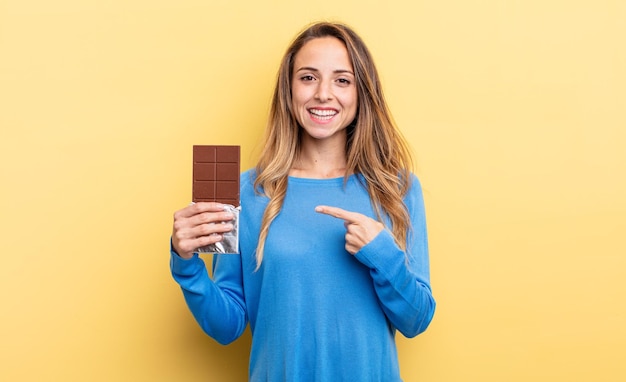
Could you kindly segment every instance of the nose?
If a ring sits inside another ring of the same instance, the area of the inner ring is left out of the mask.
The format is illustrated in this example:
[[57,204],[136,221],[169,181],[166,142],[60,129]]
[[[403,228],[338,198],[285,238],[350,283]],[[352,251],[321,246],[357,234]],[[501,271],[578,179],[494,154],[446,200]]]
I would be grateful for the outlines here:
[[325,102],[331,99],[332,99],[332,94],[331,85],[330,81],[319,81],[316,91],[315,98],[321,102]]

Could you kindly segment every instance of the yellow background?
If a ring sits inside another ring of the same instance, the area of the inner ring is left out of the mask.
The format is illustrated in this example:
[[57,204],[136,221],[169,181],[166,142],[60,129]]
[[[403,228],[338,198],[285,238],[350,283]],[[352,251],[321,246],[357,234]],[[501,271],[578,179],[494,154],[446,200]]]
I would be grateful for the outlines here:
[[626,381],[626,196],[626,2],[621,0],[341,1],[112,0],[0,0],[0,166],[1,172],[0,381],[245,381],[250,334],[228,347],[218,345],[199,331],[168,271],[168,243],[173,212],[189,203],[192,144],[240,144],[244,168],[254,165],[279,59],[292,37],[308,22],[322,19],[347,21],[365,38],[377,61],[392,112],[416,153],[417,172],[425,189],[430,238],[433,288],[439,305],[432,327],[417,339],[398,338],[403,379],[409,381]]

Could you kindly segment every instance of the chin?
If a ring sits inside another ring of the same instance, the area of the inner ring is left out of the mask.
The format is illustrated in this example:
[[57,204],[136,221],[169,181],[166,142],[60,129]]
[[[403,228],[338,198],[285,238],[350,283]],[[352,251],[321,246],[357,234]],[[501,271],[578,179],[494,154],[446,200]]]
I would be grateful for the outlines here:
[[328,131],[320,132],[310,131],[310,130],[305,132],[312,138],[318,140],[322,140],[331,138],[337,135],[335,131]]

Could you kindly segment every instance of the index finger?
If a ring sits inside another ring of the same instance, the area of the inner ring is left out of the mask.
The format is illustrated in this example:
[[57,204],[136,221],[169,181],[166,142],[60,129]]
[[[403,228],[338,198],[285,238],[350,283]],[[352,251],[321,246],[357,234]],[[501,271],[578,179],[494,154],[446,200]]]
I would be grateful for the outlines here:
[[336,207],[320,205],[315,208],[316,212],[325,214],[336,218],[341,219],[349,223],[354,223],[358,222],[363,215],[358,213],[349,211]]
[[194,202],[189,205],[183,209],[177,212],[178,216],[186,218],[205,212],[224,212],[224,205],[216,202]]

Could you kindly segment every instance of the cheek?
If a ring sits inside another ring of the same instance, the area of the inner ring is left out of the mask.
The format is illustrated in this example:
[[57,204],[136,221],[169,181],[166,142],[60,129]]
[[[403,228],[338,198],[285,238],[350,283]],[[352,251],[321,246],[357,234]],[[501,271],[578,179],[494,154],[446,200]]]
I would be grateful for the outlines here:
[[356,114],[356,110],[358,106],[358,96],[356,92],[352,93],[350,93],[345,96],[344,100],[344,104],[347,109],[349,109],[351,114]]
[[302,105],[308,99],[307,90],[305,87],[299,86],[293,86],[291,94],[292,94],[292,102],[296,107]]
[[292,113],[295,118],[299,124],[304,124],[304,115],[303,111],[305,111],[305,100],[303,97],[301,89],[294,87],[292,90],[291,101],[291,105]]

